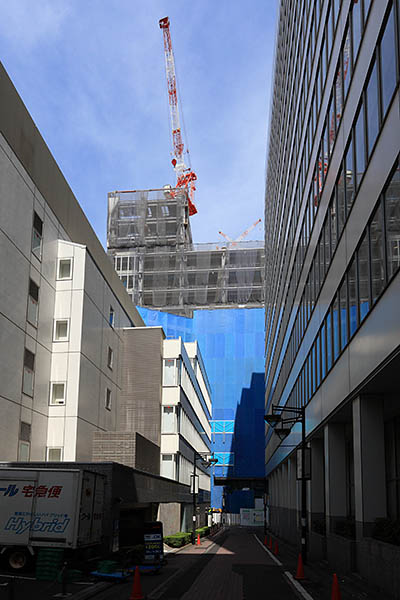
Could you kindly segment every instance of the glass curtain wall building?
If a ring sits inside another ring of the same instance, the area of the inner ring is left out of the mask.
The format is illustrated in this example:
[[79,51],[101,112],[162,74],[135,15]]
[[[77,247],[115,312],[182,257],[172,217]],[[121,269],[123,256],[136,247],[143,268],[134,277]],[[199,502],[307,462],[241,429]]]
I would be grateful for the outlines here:
[[[396,371],[400,365],[400,189],[399,166],[400,136],[399,97],[399,4],[397,0],[320,1],[281,0],[277,31],[275,69],[267,163],[265,222],[266,226],[266,371],[266,410],[270,413],[272,404],[305,409],[307,441],[311,449],[312,474],[308,487],[308,551],[319,557],[327,556],[343,570],[357,570],[375,583],[376,571],[370,560],[375,547],[384,536],[381,518],[393,523],[400,518],[400,454],[400,415]],[[272,528],[287,539],[296,540],[299,508],[296,498],[295,448],[301,435],[296,424],[283,444],[269,427],[266,431],[266,474],[269,478]],[[390,591],[390,576],[383,572],[384,586]],[[390,536],[386,535],[388,553],[392,547]]]

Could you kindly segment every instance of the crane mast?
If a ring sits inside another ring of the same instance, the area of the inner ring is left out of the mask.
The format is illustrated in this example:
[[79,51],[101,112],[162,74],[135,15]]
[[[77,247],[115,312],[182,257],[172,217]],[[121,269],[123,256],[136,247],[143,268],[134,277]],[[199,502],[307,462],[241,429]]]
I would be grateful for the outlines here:
[[192,216],[198,212],[194,204],[195,181],[197,177],[190,167],[185,164],[184,155],[184,145],[180,123],[178,99],[174,57],[169,26],[169,18],[165,17],[159,21],[159,25],[162,30],[163,34],[165,61],[166,75],[172,135],[172,151],[173,157],[172,162],[177,178],[176,188],[186,188],[188,191],[189,215]]

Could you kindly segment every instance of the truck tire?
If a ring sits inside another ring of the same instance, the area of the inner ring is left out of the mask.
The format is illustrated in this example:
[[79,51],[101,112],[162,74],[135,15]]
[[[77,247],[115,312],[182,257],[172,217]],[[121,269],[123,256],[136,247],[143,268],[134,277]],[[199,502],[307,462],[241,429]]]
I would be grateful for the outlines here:
[[28,550],[24,548],[11,548],[6,555],[6,559],[8,568],[13,571],[25,571],[29,566],[31,562],[31,556]]

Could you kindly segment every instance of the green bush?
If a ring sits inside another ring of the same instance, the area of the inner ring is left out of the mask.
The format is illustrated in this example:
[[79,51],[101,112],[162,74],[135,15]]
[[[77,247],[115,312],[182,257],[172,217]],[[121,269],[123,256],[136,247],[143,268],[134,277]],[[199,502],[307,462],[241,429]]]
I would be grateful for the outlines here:
[[191,533],[178,532],[178,533],[169,536],[165,536],[164,539],[164,544],[165,542],[168,546],[175,547],[181,547],[191,542]]
[[196,529],[196,537],[198,533],[199,535],[200,533],[200,537],[203,537],[210,534],[210,527],[206,526]]
[[400,520],[392,520],[388,518],[380,518],[375,520],[372,536],[377,539],[387,543],[396,545],[400,545]]

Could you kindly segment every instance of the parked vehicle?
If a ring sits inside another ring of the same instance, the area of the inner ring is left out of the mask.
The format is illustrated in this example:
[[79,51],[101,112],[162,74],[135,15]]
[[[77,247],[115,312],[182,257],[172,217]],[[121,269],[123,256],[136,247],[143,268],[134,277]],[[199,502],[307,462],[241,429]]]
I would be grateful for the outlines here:
[[5,558],[9,567],[16,570],[26,567],[40,547],[61,548],[76,551],[95,546],[101,543],[104,505],[105,475],[84,469],[14,468],[0,468],[0,554]]

